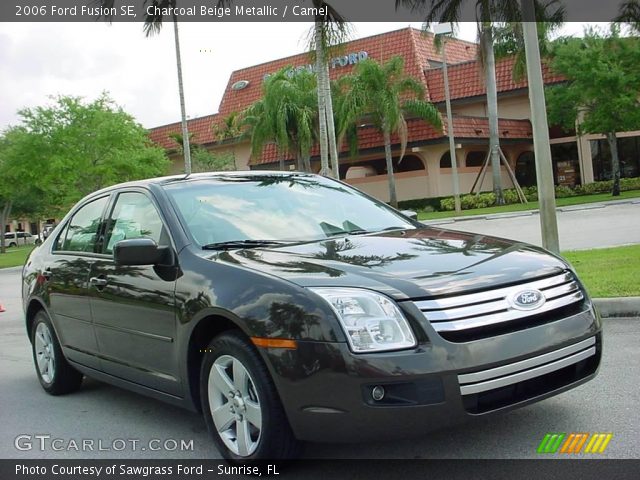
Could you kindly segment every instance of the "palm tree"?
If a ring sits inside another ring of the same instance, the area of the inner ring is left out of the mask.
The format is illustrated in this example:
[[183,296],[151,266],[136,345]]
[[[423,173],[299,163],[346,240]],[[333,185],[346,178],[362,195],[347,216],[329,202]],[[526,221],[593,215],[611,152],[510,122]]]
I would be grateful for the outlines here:
[[[497,93],[495,67],[494,38],[496,34],[496,28],[500,23],[521,22],[522,18],[519,3],[512,0],[474,0],[478,30],[478,39],[480,46],[478,53],[478,59],[484,73],[487,99],[487,113],[489,124],[489,144],[493,181],[493,188],[497,204],[504,204],[500,167],[500,151],[498,127]],[[426,27],[435,22],[460,23],[464,9],[470,1],[464,0],[396,0],[396,5],[402,5],[418,10],[430,4],[425,20]],[[559,0],[534,0],[537,21],[548,22],[552,25],[562,21],[564,17],[564,10],[560,5]],[[524,72],[524,50],[522,44],[520,27],[513,27],[512,32],[517,40],[517,45],[522,49],[520,54],[521,58],[516,64],[520,72]],[[514,75],[519,75],[518,71],[514,71]]]
[[340,82],[345,90],[344,110],[339,115],[348,120],[344,122],[344,128],[353,124],[364,116],[383,134],[391,206],[398,207],[391,150],[391,136],[394,132],[399,134],[401,145],[400,162],[404,156],[408,138],[406,114],[420,118],[437,127],[442,126],[438,110],[429,102],[424,101],[424,87],[419,81],[404,73],[404,59],[396,55],[383,65],[371,59],[365,60],[357,64],[352,75],[344,76]]
[[[324,0],[313,0],[314,7],[321,8],[325,15],[316,15],[312,32],[309,36],[309,47],[315,57],[315,71],[318,78],[317,87],[318,111],[318,125],[321,168],[320,175],[330,175],[339,178],[339,163],[333,107],[329,76],[328,52],[336,45],[345,41],[349,35],[349,25],[341,14]],[[329,155],[331,159],[331,168],[329,168]]]
[[247,133],[251,139],[252,155],[260,155],[265,144],[274,141],[280,154],[280,169],[284,170],[284,154],[289,153],[296,157],[298,169],[302,171],[311,171],[310,160],[310,152],[316,138],[317,105],[316,100],[316,92],[317,80],[314,74],[305,70],[296,71],[289,67],[281,70],[264,81],[263,86],[263,97],[247,109],[244,115],[244,124],[250,128]]

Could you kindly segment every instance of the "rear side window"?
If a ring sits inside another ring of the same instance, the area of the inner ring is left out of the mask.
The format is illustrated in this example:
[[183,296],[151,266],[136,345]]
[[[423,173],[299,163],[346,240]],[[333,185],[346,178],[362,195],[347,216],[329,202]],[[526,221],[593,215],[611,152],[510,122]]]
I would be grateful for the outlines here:
[[84,252],[94,252],[103,212],[109,197],[102,197],[102,198],[89,202],[77,211],[63,231],[56,244],[56,250]]
[[159,246],[166,246],[170,244],[168,235],[157,209],[152,202],[146,195],[136,192],[126,192],[118,195],[117,201],[108,221],[104,253],[111,254],[116,243],[122,240],[141,238],[152,238]]

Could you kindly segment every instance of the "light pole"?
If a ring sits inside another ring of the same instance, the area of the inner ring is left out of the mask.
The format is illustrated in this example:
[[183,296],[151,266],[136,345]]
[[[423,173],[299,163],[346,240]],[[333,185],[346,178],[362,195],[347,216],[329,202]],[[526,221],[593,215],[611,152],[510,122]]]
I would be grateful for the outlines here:
[[447,116],[447,128],[448,132],[450,156],[452,172],[452,176],[455,210],[457,215],[461,215],[461,209],[459,187],[459,181],[457,167],[457,160],[455,150],[455,144],[450,96],[446,55],[446,45],[447,35],[453,33],[453,27],[451,23],[443,23],[434,26],[434,34],[442,39],[441,47],[442,51],[443,74],[445,93],[445,97]]
[[559,239],[556,213],[555,192],[545,100],[536,21],[533,0],[521,0],[524,40],[526,57],[527,73],[533,135],[536,173],[539,202],[539,212],[543,247],[559,255]]

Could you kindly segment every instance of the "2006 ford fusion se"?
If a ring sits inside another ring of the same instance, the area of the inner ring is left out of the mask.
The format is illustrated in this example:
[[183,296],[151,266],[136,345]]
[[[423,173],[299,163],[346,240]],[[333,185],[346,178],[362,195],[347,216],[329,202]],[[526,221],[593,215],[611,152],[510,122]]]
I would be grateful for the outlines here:
[[78,203],[27,261],[23,271],[23,301],[37,375],[43,388],[53,396],[78,390],[84,375],[202,412],[215,444],[228,460],[295,457],[302,441],[353,441],[405,437],[464,420],[522,406],[568,390],[596,376],[602,349],[601,321],[574,271],[564,260],[537,247],[508,240],[428,227],[341,182],[311,174],[274,172],[236,172],[167,177],[118,185],[93,193]]

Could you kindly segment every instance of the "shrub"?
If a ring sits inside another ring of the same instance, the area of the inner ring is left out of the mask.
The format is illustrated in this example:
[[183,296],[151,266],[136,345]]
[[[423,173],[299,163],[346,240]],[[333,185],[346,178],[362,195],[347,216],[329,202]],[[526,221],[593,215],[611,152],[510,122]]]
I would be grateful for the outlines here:
[[[612,189],[612,180],[594,182],[589,184],[572,187],[559,185],[555,187],[555,194],[556,198],[560,198],[601,193],[609,193]],[[461,196],[461,207],[463,210],[493,206],[495,203],[495,195],[491,192],[478,194],[478,196],[469,194]],[[640,177],[622,178],[620,182],[621,191],[640,190]],[[439,203],[435,206],[435,210],[450,211],[454,210],[454,199],[451,197],[437,199]],[[513,204],[521,202],[515,189],[504,189],[503,194],[506,204]],[[527,200],[532,202],[538,201],[537,186],[521,188]]]

